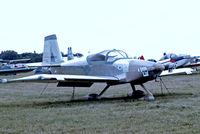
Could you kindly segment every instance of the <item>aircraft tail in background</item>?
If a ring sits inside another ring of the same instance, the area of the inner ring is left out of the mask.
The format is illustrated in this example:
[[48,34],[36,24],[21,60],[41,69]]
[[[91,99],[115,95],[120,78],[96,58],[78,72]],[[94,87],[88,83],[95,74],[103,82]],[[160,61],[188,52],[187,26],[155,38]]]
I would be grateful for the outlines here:
[[72,48],[70,47],[68,47],[68,55],[67,53],[68,60],[73,60],[74,58],[73,51],[72,53]]

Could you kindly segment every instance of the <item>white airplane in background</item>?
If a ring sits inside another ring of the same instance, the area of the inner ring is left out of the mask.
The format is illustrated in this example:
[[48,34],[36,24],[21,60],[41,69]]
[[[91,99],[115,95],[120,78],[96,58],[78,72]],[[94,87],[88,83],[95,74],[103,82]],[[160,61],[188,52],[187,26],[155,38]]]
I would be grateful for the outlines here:
[[181,54],[177,55],[173,53],[167,53],[169,54],[164,53],[162,58],[157,62],[159,62],[164,64],[166,69],[178,68],[193,67],[200,66],[200,59],[199,61],[200,56],[192,56],[184,54]]

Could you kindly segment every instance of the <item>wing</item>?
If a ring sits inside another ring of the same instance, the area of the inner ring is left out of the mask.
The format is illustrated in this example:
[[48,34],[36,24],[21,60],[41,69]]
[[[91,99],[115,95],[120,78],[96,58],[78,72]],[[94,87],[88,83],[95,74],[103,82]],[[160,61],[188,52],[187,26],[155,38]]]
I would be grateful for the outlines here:
[[12,74],[21,73],[32,71],[35,69],[31,68],[19,68],[17,69],[1,69],[0,71],[0,75]]
[[184,66],[187,67],[199,67],[200,66],[200,62],[196,63],[191,63],[190,65]]
[[161,77],[164,76],[172,75],[183,74],[192,74],[193,70],[194,69],[188,68],[182,68],[178,69],[174,69],[171,71],[166,70],[161,73],[160,75]]
[[17,63],[24,63],[30,61],[32,59],[19,59],[15,60],[11,60],[8,62],[14,64]]
[[6,83],[21,82],[32,82],[49,83],[66,82],[116,82],[120,80],[116,77],[108,76],[94,76],[78,75],[63,75],[47,74],[40,74],[38,75],[34,75],[20,78],[16,79],[2,79],[2,83]]

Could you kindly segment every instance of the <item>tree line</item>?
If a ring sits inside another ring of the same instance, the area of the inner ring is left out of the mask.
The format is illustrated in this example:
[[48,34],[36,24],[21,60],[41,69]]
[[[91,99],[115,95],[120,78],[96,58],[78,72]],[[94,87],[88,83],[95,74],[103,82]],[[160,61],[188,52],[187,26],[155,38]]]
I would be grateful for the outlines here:
[[15,51],[11,50],[7,50],[5,51],[1,51],[0,55],[0,59],[6,60],[10,60],[23,59],[30,59],[29,63],[30,62],[41,62],[42,60],[42,53],[38,53],[34,52],[35,53],[28,52],[20,54],[19,54]]
[[[6,60],[10,60],[23,59],[30,59],[29,63],[30,61],[30,63],[35,62],[42,62],[42,55],[44,54],[40,53],[36,53],[34,50],[34,53],[28,52],[20,54],[19,54],[15,51],[11,50],[7,50],[5,51],[1,51],[0,55],[0,59]],[[81,57],[84,55],[80,53],[75,53],[77,54],[72,54],[77,57]],[[67,57],[67,54],[64,54],[62,51],[61,53],[63,57]]]

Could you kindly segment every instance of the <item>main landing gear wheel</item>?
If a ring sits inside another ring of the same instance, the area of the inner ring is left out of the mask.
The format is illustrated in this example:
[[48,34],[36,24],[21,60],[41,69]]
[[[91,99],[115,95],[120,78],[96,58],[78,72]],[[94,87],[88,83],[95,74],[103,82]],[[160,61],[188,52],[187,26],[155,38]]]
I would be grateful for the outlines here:
[[101,96],[110,86],[108,83],[105,88],[98,94],[90,94],[87,96],[85,97],[89,100],[100,100],[101,98]]
[[100,100],[102,98],[97,94],[89,94],[89,95],[85,97],[89,100]]
[[144,92],[140,90],[137,90],[128,94],[128,97],[133,97],[131,98],[137,99],[141,98],[145,96],[145,93]]

